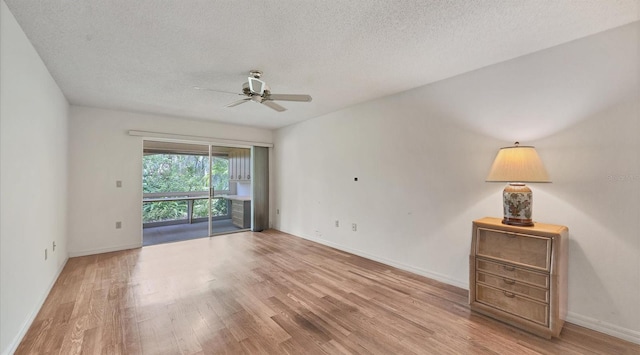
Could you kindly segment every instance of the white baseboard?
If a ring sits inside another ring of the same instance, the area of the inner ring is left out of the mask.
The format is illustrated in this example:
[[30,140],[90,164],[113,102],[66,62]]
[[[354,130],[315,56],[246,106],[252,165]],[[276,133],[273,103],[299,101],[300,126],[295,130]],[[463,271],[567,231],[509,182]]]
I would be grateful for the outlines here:
[[69,251],[69,257],[75,257],[91,255],[99,254],[118,251],[138,248],[142,247],[142,243],[137,243],[135,244],[123,245],[111,247],[95,249],[79,251]]
[[13,340],[1,355],[6,355],[13,354],[17,349],[20,343],[35,319],[60,275],[66,264],[69,258],[68,256],[58,269],[55,276],[50,283],[45,293],[41,297],[39,301],[31,312],[18,333]]
[[[282,230],[283,232],[340,250],[347,252],[394,267],[421,275],[441,282],[468,290],[469,286],[468,281],[465,282],[453,279],[445,275],[422,269],[370,254],[366,252],[348,247],[322,239],[304,235],[300,235]],[[629,329],[605,322],[592,318],[569,312],[566,321],[577,325],[637,344],[640,344],[640,332]]]
[[593,330],[618,338],[638,344],[640,344],[640,332],[632,330],[585,316],[570,312],[568,312],[566,319],[567,322],[571,323]]
[[[414,273],[423,276],[451,285],[465,289],[468,289],[468,281],[465,282],[451,278],[445,275],[424,269],[415,267],[404,263],[388,259],[375,255],[370,254],[361,250],[351,248],[322,239],[318,238],[314,238],[306,235],[300,235],[301,238],[305,239],[356,255],[363,257],[367,259],[379,262],[383,264]],[[286,233],[296,235],[295,234],[284,231]]]

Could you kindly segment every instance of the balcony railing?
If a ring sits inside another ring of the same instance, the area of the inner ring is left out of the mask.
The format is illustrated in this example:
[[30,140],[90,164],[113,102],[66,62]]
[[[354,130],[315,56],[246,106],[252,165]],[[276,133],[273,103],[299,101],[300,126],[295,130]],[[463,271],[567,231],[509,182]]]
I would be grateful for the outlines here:
[[[206,221],[209,215],[208,210],[208,195],[203,195],[202,192],[192,193],[183,193],[145,194],[143,201],[143,228],[176,224],[187,224],[198,222]],[[224,198],[218,198],[214,196],[212,203],[212,220],[230,219],[230,204],[228,200]]]

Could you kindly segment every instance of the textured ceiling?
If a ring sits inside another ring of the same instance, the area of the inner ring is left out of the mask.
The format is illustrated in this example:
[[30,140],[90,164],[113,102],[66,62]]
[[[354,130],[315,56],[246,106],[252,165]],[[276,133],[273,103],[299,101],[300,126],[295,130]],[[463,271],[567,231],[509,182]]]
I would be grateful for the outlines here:
[[[40,55],[71,104],[172,115],[269,128],[281,127],[359,103],[406,90],[583,37],[639,20],[639,0],[424,0],[420,1],[398,0],[253,0],[220,1],[96,0],[71,1],[55,0],[6,0],[7,4]],[[223,106],[241,97],[232,94],[193,90],[195,86],[239,93],[250,69],[261,69],[273,93],[311,94],[312,103],[279,102],[289,110],[280,114],[262,105],[248,103],[232,108]]]

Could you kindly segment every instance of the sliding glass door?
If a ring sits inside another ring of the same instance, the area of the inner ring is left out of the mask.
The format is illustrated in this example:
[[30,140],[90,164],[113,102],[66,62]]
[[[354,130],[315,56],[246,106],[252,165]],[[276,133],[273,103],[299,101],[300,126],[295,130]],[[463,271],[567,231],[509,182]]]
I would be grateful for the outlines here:
[[195,144],[154,141],[144,141],[143,168],[143,199],[142,203],[143,221],[143,245],[150,245],[199,238],[249,229],[251,225],[250,219],[251,211],[250,166],[251,156],[248,149]]

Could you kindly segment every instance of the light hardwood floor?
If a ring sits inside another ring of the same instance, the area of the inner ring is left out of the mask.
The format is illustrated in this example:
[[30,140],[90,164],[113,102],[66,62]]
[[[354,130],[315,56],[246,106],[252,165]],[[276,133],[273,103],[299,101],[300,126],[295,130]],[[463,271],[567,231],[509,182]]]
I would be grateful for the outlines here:
[[73,354],[234,354],[253,353],[276,354],[502,354],[639,354],[639,346],[570,324],[565,326],[560,339],[546,340],[469,311],[467,291],[276,231],[261,233],[248,232],[147,247],[138,249],[70,259],[37,317],[17,350],[17,354],[46,353]]

